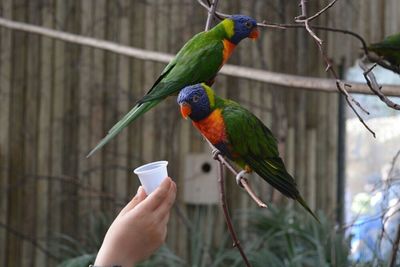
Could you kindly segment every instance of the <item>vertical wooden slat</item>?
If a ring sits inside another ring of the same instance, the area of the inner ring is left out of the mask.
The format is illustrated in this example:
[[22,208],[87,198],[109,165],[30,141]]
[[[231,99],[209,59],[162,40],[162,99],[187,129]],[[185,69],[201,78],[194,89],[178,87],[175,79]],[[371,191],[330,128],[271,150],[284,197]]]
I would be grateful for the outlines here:
[[339,108],[338,100],[338,96],[330,94],[327,95],[328,99],[327,112],[327,117],[326,119],[328,123],[326,125],[327,128],[326,147],[325,153],[327,154],[326,163],[326,169],[327,175],[329,180],[326,182],[327,186],[326,186],[329,198],[327,199],[327,203],[325,211],[327,211],[331,218],[335,217],[337,213],[336,211],[338,203],[337,197],[337,193],[338,187],[337,188],[338,180],[337,168],[338,140],[337,136],[339,135],[338,128],[338,106]]
[[[107,131],[116,123],[119,118],[116,113],[118,109],[116,104],[118,100],[118,95],[122,92],[118,86],[117,78],[118,66],[118,56],[113,53],[105,53],[104,62],[104,78],[103,82],[104,90],[104,101],[103,105],[104,113],[104,125],[103,132]],[[116,138],[104,147],[102,173],[103,178],[102,191],[115,196],[115,187],[116,181],[115,177],[116,171],[116,164],[118,155],[117,144],[121,137],[119,134]],[[118,2],[114,1],[106,1],[106,8],[107,12],[104,19],[105,37],[108,40],[116,42],[119,37],[118,24],[118,19],[122,15],[118,13],[122,11],[118,6]],[[114,204],[112,201],[104,201],[102,206],[105,211],[109,212],[113,212]]]
[[326,144],[327,130],[329,133],[329,130],[326,119],[327,112],[326,108],[328,99],[324,93],[318,93],[317,118],[317,171],[316,169],[318,179],[317,180],[317,209],[323,209],[325,208],[327,193],[327,188],[330,184],[326,170],[326,148],[324,144]]
[[[146,162],[148,162],[159,159],[159,155],[156,154],[156,143],[154,139],[148,137],[154,136],[155,132],[154,129],[155,125],[154,121],[155,117],[155,109],[159,109],[161,105],[157,105],[157,106],[143,116],[142,121],[143,121],[142,128],[143,139],[144,141],[142,144],[142,155]],[[144,34],[144,44],[146,49],[155,50],[156,48],[156,35],[157,29],[156,29],[158,17],[153,15],[157,13],[156,2],[151,1],[147,2],[145,10],[145,18],[146,24]],[[159,73],[156,72],[155,67],[155,63],[147,61],[143,63],[143,68],[145,69],[144,76],[144,80],[142,84],[142,95],[144,95],[151,87],[154,83]],[[136,129],[135,125],[131,126]]]
[[[40,96],[39,117],[37,159],[38,163],[37,170],[38,176],[44,178],[39,178],[36,183],[37,193],[37,202],[36,237],[42,246],[47,246],[47,230],[49,226],[47,218],[49,210],[48,195],[50,193],[49,188],[49,179],[45,178],[51,176],[51,170],[51,153],[51,145],[49,141],[51,136],[51,110],[52,92],[53,70],[53,55],[54,41],[48,38],[42,37],[41,41],[40,66]],[[53,28],[53,17],[54,11],[53,6],[49,6],[46,8],[42,8],[41,12],[42,20],[42,25],[49,28]],[[35,266],[47,266],[46,255],[42,252],[37,250],[36,253]]]
[[[40,75],[40,42],[40,36],[27,35],[27,45],[26,85],[25,89],[26,93],[25,101],[24,132],[24,143],[25,153],[24,162],[25,168],[24,178],[28,180],[24,187],[24,206],[31,208],[24,210],[24,221],[23,226],[24,232],[31,236],[35,236],[36,224],[36,194],[36,180],[33,176],[37,173],[37,141],[38,137],[37,133],[38,129],[38,108],[40,104],[39,94],[40,82],[38,78]],[[24,242],[22,250],[23,257],[21,266],[30,266],[34,264],[35,260],[35,249],[30,242]],[[27,6],[27,14],[29,23],[38,25],[40,22],[40,14],[37,10],[37,4],[34,2],[29,2]]]
[[[51,136],[50,140],[51,148],[51,175],[56,178],[51,180],[49,187],[48,209],[52,211],[48,213],[48,234],[51,238],[61,232],[61,219],[62,213],[61,211],[62,187],[58,178],[62,177],[62,150],[64,133],[63,130],[64,91],[65,57],[64,53],[65,43],[60,41],[54,41],[54,55],[52,68],[53,72],[53,78],[51,85],[53,89],[51,111]],[[53,18],[53,24],[55,28],[62,30],[64,26],[66,9],[65,5],[65,1],[57,0],[55,3],[55,15]],[[54,261],[49,259],[48,265],[51,266],[55,265]]]
[[[130,74],[129,88],[128,92],[129,98],[128,108],[122,111],[122,115],[126,113],[134,106],[135,102],[141,98],[146,91],[143,82],[145,69],[143,60],[131,59],[130,62],[131,69]],[[142,134],[143,117],[136,121],[126,130],[128,133],[128,163],[130,168],[136,167],[143,163],[142,144],[145,137]],[[130,18],[130,25],[136,25],[131,29],[130,36],[130,40],[133,47],[144,47],[144,35],[146,30],[145,21],[145,14],[146,4],[142,2],[134,2],[130,1],[130,10],[129,14]],[[127,185],[127,190],[129,194],[134,194],[139,186],[137,176],[136,178],[132,172],[128,174]]]
[[[90,103],[91,109],[91,147],[94,147],[106,133],[103,126],[104,120],[104,111],[103,107],[104,95],[104,51],[94,49],[92,56],[91,69],[93,86],[91,88],[91,99]],[[105,16],[106,0],[94,0],[96,1],[91,1],[94,14],[93,19],[93,25],[92,23],[94,37],[97,38],[104,39],[105,33]],[[102,157],[105,149],[101,149],[96,154],[89,158],[91,166],[90,175],[90,184],[93,189],[97,191],[102,191],[102,172],[101,172],[103,164]],[[92,210],[97,211],[101,208],[101,201],[97,198],[92,198]]]
[[[79,70],[76,65],[79,59],[78,54],[78,50],[79,46],[72,44],[67,44],[64,48],[65,57],[64,66],[64,73],[65,77],[63,82],[64,84],[63,99],[64,103],[63,110],[62,125],[64,134],[62,148],[62,174],[66,178],[66,182],[62,186],[62,193],[61,210],[69,210],[68,216],[63,216],[62,221],[62,232],[72,237],[76,236],[78,226],[75,222],[78,220],[77,189],[75,181],[77,180],[77,149],[78,132],[76,131],[78,123],[78,114],[79,110],[78,99]],[[79,5],[75,2],[65,2],[66,14],[64,24],[65,30],[74,33],[79,33],[80,10]]]
[[[133,175],[127,172],[129,167],[128,158],[128,131],[127,129],[120,134],[117,143],[117,165],[118,167],[116,171],[116,193],[119,198],[124,198],[128,197],[127,182],[129,175]],[[119,56],[118,69],[118,89],[117,120],[123,116],[123,114],[129,110],[129,98],[131,69],[129,58],[125,56]],[[128,11],[130,7],[129,0],[119,0],[119,4],[123,12],[119,19],[119,27],[120,31],[119,40],[120,44],[129,45],[130,43],[130,26],[129,13]]]
[[[11,75],[12,79],[11,83],[10,106],[10,117],[9,138],[10,161],[9,170],[9,180],[12,188],[8,197],[8,225],[16,229],[21,229],[20,225],[24,218],[24,210],[20,208],[24,205],[23,200],[24,191],[22,186],[12,186],[18,184],[26,182],[24,174],[24,106],[26,82],[25,77],[26,55],[26,51],[27,42],[26,33],[18,32],[12,32],[12,50],[11,57],[12,61]],[[21,266],[22,262],[22,250],[23,242],[17,237],[11,233],[7,232],[6,266]],[[13,1],[13,19],[22,21],[26,21],[26,1],[22,0],[18,1]]]
[[316,181],[319,177],[316,177],[316,148],[317,144],[316,142],[317,138],[315,129],[307,129],[307,147],[308,149],[306,178],[307,178],[306,188],[302,189],[306,192],[304,196],[311,210],[315,210],[316,208]]
[[[172,32],[172,38],[169,40],[172,53],[176,53],[180,46],[185,42],[187,37],[182,30],[182,25],[185,25],[187,18],[187,14],[186,12],[187,8],[185,5],[187,1],[183,0],[173,0],[171,4],[171,18],[169,31]],[[177,212],[173,212],[175,216],[171,219],[170,228],[171,234],[169,238],[169,244],[171,244],[178,255],[185,258],[188,256],[187,244],[188,238],[187,240],[188,231],[182,219],[178,217]],[[179,166],[184,166],[186,158],[185,157],[189,152],[190,146],[190,142],[189,138],[191,125],[184,120],[180,120],[179,125],[179,129],[177,141],[178,151],[179,155],[175,164],[179,164]],[[184,216],[187,216],[187,211],[185,203],[182,203],[183,195],[184,168],[179,168],[179,172],[177,177],[173,177],[177,185],[177,200],[176,209],[183,213]],[[178,16],[182,9],[185,11],[183,16]]]
[[[90,160],[85,157],[92,147],[91,146],[91,140],[90,129],[91,125],[90,114],[92,101],[92,96],[91,94],[93,85],[92,80],[92,68],[91,61],[93,50],[92,48],[81,46],[80,51],[79,72],[80,70],[79,83],[79,96],[78,98],[79,112],[78,135],[79,133],[78,144],[79,151],[78,154],[78,169],[77,173],[81,183],[86,187],[89,187],[90,183],[89,178],[89,172],[91,169]],[[91,203],[89,193],[85,190],[78,190],[78,195],[81,196],[79,203],[79,214],[84,219],[79,230],[79,236],[85,235],[89,226],[88,214],[92,211],[90,204]],[[81,1],[81,22],[80,33],[85,36],[92,36],[93,10],[91,1]]]
[[[10,192],[8,189],[9,179],[9,162],[10,158],[9,149],[9,144],[8,146],[10,136],[8,130],[10,126],[11,84],[11,66],[12,62],[11,53],[12,32],[8,29],[0,28],[0,35],[0,97],[1,101],[0,110],[0,125],[2,125],[2,130],[0,130],[0,219],[1,223],[7,223],[8,219],[8,200]],[[5,229],[0,229],[0,265],[7,266],[6,260],[7,256],[7,233]],[[12,15],[12,1],[2,0],[0,7],[2,17],[11,19]]]

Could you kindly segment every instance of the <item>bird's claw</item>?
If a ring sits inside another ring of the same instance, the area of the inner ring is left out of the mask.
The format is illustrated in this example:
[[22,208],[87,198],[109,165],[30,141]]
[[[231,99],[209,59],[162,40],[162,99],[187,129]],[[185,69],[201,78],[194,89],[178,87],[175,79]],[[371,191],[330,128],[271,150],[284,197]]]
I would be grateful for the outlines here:
[[242,183],[241,182],[242,179],[247,179],[243,176],[248,172],[245,170],[243,170],[239,172],[236,176],[236,182],[239,186],[243,187]]
[[222,154],[221,153],[217,148],[213,148],[212,152],[213,158],[214,160],[218,160],[218,156]]

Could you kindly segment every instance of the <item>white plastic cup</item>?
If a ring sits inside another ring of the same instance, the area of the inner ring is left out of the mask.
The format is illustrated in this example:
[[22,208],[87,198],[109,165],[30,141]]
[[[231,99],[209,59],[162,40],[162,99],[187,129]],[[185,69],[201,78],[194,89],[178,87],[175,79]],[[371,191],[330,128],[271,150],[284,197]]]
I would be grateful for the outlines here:
[[151,194],[162,182],[168,175],[167,169],[168,161],[157,161],[155,162],[149,163],[141,166],[135,169],[134,172],[138,176],[141,183],[147,195]]

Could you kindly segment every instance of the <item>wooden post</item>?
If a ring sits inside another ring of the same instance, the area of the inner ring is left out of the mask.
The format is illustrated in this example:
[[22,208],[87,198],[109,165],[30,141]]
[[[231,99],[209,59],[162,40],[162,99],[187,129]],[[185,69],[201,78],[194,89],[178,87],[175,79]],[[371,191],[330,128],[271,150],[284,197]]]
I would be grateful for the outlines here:
[[[1,57],[0,66],[0,97],[1,101],[0,110],[0,125],[2,125],[2,130],[0,130],[0,200],[0,214],[1,222],[7,223],[8,219],[8,200],[10,192],[8,189],[10,181],[9,178],[9,167],[10,161],[9,144],[10,137],[9,133],[10,121],[11,88],[11,68],[12,60],[11,56],[12,50],[12,31],[5,29],[0,29],[0,59]],[[0,229],[0,265],[7,266],[7,250],[8,242],[7,233],[5,229]],[[12,19],[12,0],[3,0],[0,4],[1,16]]]
[[[44,178],[40,178],[36,181],[37,199],[36,234],[37,241],[45,247],[48,243],[48,230],[49,226],[48,215],[50,211],[49,207],[48,196],[50,193],[49,187],[51,182],[46,177],[51,177],[51,134],[52,94],[53,84],[54,40],[43,37],[41,38],[40,67],[40,95],[38,135],[37,160],[38,161],[37,174]],[[51,28],[53,27],[54,4],[49,7],[41,9],[42,25]],[[36,251],[35,266],[47,266],[47,259],[45,254],[38,250]]]
[[[12,60],[11,77],[10,108],[10,115],[9,136],[9,147],[10,155],[9,176],[10,190],[8,196],[8,219],[7,223],[13,228],[20,229],[21,222],[23,222],[25,209],[20,208],[24,206],[23,197],[24,192],[22,186],[11,186],[25,183],[24,156],[24,112],[26,80],[26,72],[25,68],[27,60],[26,57],[27,37],[25,33],[17,32],[12,32],[12,51],[10,55]],[[7,231],[7,239],[6,262],[5,266],[21,266],[23,257],[22,250],[23,243],[18,237]],[[26,2],[22,0],[13,1],[13,19],[22,21],[26,21],[26,11],[25,6]]]

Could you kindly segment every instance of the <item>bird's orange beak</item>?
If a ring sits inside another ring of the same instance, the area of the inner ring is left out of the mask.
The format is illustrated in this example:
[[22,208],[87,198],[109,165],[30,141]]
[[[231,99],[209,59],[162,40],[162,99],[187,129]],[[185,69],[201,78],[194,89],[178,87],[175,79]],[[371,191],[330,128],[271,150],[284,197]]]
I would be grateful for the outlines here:
[[184,119],[188,119],[187,118],[191,113],[191,106],[188,104],[184,102],[181,105],[180,103],[180,108],[181,114]]
[[254,40],[258,38],[259,36],[259,31],[257,27],[255,27],[252,31],[249,36],[249,38]]

